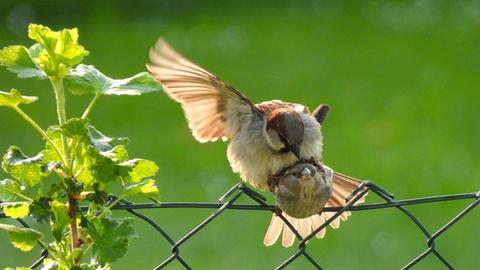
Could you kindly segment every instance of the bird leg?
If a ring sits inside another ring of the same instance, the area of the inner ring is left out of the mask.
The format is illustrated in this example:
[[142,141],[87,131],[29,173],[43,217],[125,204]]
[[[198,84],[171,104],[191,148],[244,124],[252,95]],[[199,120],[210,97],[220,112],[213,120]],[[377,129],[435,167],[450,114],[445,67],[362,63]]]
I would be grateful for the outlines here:
[[277,174],[269,175],[268,177],[267,184],[269,188],[269,189],[273,194],[275,189],[275,188],[278,184],[278,182],[282,174],[278,173]]
[[278,216],[282,216],[282,211],[278,205],[276,204],[275,203],[274,210],[274,214]]
[[313,157],[311,158],[310,159],[305,162],[307,162],[311,164],[321,171],[321,172],[325,173],[325,171],[321,163],[317,162],[319,161],[317,160]]

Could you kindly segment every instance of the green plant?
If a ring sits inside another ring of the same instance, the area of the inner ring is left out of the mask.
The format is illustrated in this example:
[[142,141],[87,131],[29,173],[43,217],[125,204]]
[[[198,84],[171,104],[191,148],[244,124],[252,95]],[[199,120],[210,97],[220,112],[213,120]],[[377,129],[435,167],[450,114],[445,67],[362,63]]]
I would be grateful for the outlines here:
[[[0,105],[14,110],[39,133],[46,143],[44,149],[34,156],[27,156],[17,146],[11,146],[3,158],[2,167],[12,178],[0,181],[0,205],[4,214],[12,218],[31,217],[39,222],[49,222],[52,234],[50,238],[37,231],[0,223],[0,230],[8,232],[11,244],[24,251],[30,251],[38,241],[47,246],[49,258],[44,261],[44,269],[110,269],[109,264],[126,254],[129,241],[137,236],[129,218],[112,218],[110,210],[119,200],[107,205],[108,194],[115,188],[122,190],[120,198],[135,194],[144,196],[159,203],[159,192],[153,177],[159,168],[152,160],[129,158],[126,148],[127,138],[109,138],[92,126],[88,117],[98,99],[104,95],[137,95],[160,90],[162,86],[147,73],[141,73],[129,78],[118,80],[107,77],[93,66],[80,64],[88,53],[78,42],[78,32],[76,28],[53,31],[43,25],[29,24],[28,36],[37,42],[29,48],[18,45],[9,46],[0,50],[0,64],[21,78],[49,79],[55,93],[58,124],[43,129],[19,106],[35,102],[37,97],[21,95],[18,90],[12,89],[9,93],[0,91]],[[93,94],[93,99],[80,117],[67,119],[65,104],[65,88],[75,95]],[[81,211],[80,205],[88,206],[88,211]]]

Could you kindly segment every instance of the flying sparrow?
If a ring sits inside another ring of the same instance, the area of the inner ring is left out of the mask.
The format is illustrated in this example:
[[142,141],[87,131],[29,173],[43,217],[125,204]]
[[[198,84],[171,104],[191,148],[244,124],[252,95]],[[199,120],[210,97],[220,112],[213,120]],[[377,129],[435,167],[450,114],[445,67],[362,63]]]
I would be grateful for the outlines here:
[[[161,38],[150,51],[150,64],[147,64],[147,69],[163,86],[165,92],[174,100],[181,104],[193,135],[201,143],[220,140],[230,140],[227,152],[227,156],[233,171],[239,174],[242,180],[261,190],[269,190],[269,182],[279,180],[279,172],[301,160],[311,160],[315,162],[322,160],[322,139],[321,126],[329,110],[328,105],[321,105],[312,113],[303,105],[275,100],[254,104],[242,93],[213,74],[188,60],[176,51]],[[359,184],[358,180],[343,177],[334,172],[332,191],[326,206],[343,206],[347,197]],[[330,213],[299,219],[288,216],[298,231],[309,232],[334,213]],[[329,225],[338,229],[340,219],[345,220],[351,213],[345,212]],[[267,232],[264,243],[271,246],[278,237]],[[271,225],[278,227],[274,214]],[[293,241],[283,242],[284,246],[293,245]]]

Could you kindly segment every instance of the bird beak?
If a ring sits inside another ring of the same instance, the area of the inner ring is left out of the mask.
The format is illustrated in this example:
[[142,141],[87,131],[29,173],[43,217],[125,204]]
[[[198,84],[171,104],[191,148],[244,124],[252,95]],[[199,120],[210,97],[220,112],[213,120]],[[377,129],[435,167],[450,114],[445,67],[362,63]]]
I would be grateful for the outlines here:
[[297,158],[298,159],[300,160],[301,159],[300,152],[300,147],[299,145],[295,145],[291,147],[291,151]]
[[311,177],[312,173],[309,169],[305,167],[301,172],[301,179],[304,181],[309,180]]

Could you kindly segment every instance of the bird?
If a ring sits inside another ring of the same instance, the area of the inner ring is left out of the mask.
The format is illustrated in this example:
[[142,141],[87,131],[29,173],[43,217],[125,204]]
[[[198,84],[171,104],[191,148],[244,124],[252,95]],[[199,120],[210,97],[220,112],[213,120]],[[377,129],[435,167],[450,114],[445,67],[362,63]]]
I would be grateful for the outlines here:
[[330,168],[322,166],[316,166],[310,163],[300,161],[293,165],[285,168],[275,183],[270,188],[275,197],[276,206],[282,211],[291,217],[299,219],[306,218],[318,213],[321,213],[331,194],[333,185],[333,178],[334,172]]
[[[161,37],[149,51],[150,63],[146,63],[146,68],[154,78],[160,82],[166,94],[175,101],[180,103],[194,138],[201,143],[214,142],[219,140],[228,141],[227,158],[233,171],[238,174],[243,181],[262,191],[270,190],[269,184],[279,179],[282,170],[302,160],[320,164],[322,158],[323,140],[321,127],[330,109],[329,105],[321,104],[312,113],[306,105],[278,100],[267,101],[255,104],[241,92],[212,73],[189,60],[178,52]],[[345,205],[346,198],[360,184],[359,180],[334,173],[332,191],[325,206],[336,207]],[[326,212],[302,219],[296,219],[284,213],[298,231],[311,232],[319,223],[309,219],[324,221],[334,213]],[[278,213],[274,215],[264,241],[265,246],[272,245],[274,237],[268,237],[272,225],[278,226]],[[338,228],[340,220],[346,220],[351,212],[344,212],[329,225],[334,228]],[[293,245],[292,241],[282,242],[285,247]],[[356,202],[363,202],[363,198]]]

